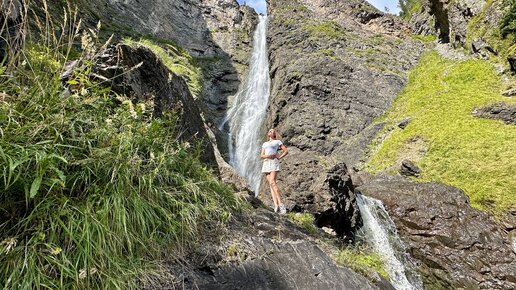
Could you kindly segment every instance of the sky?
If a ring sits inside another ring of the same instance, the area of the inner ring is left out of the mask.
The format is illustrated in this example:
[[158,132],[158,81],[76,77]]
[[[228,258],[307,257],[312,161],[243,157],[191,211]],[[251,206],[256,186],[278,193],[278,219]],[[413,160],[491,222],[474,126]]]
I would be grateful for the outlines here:
[[[399,8],[397,7],[398,3],[398,0],[368,0],[372,5],[376,7],[380,10],[385,11],[384,7],[388,8],[390,13],[397,14],[399,13]],[[266,5],[265,0],[237,0],[239,4],[245,3],[249,6],[255,8],[255,10],[259,13],[266,14]]]

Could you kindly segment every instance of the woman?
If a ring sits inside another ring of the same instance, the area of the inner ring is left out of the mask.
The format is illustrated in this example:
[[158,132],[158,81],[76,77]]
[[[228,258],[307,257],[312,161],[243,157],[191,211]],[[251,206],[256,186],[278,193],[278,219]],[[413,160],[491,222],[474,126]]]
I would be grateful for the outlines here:
[[[272,197],[275,206],[274,210],[282,214],[286,214],[286,209],[281,200],[281,196],[276,183],[276,176],[278,171],[280,171],[280,165],[279,160],[286,156],[288,154],[288,150],[286,146],[279,140],[277,140],[277,133],[275,129],[270,129],[267,134],[268,140],[267,142],[263,143],[260,158],[264,159],[262,168],[262,172],[266,174],[267,179],[269,183]],[[282,155],[278,155],[278,149],[282,151]]]

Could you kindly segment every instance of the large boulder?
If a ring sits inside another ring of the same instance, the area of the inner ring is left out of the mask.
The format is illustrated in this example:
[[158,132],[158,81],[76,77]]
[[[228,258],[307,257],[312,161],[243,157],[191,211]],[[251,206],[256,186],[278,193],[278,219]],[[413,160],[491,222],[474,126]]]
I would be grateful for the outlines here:
[[[170,272],[179,279],[175,280],[177,285],[171,284],[166,286],[173,288],[177,286],[187,289],[299,289],[305,290],[320,289],[380,289],[365,278],[347,268],[337,265],[331,256],[337,249],[328,244],[319,245],[314,238],[288,220],[265,209],[256,209],[234,217],[230,223],[229,229],[230,233],[226,233],[222,239],[213,237],[206,237],[201,242],[195,253],[188,255],[188,263],[171,265]],[[393,289],[384,284],[383,289]],[[213,243],[214,239],[220,242]],[[160,289],[158,286],[151,289]]]
[[516,256],[512,249],[508,235],[488,214],[472,208],[466,195],[459,189],[446,185],[434,182],[428,183],[417,183],[409,181],[401,177],[380,176],[370,179],[356,189],[359,193],[381,200],[395,223],[401,237],[408,245],[409,251],[413,258],[419,260],[427,289],[516,289]]

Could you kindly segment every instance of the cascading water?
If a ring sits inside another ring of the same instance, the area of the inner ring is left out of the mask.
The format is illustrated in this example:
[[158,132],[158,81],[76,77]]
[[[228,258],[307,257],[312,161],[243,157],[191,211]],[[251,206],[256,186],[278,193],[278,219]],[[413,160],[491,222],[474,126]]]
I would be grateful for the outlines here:
[[259,157],[261,145],[260,129],[264,121],[269,95],[269,90],[270,84],[268,59],[266,43],[267,20],[267,16],[260,15],[259,23],[254,34],[253,48],[248,75],[243,85],[235,97],[233,105],[228,111],[226,117],[218,128],[222,130],[225,125],[229,124],[228,148],[229,150],[229,162],[241,176],[245,177],[252,190],[258,192],[261,176],[260,172],[261,166]]
[[416,290],[423,289],[422,281],[417,272],[411,269],[411,264],[406,256],[404,256],[405,248],[403,243],[398,236],[395,225],[390,218],[381,201],[358,194],[357,201],[363,221],[362,234],[362,238],[379,254],[386,264],[391,284],[398,290]]

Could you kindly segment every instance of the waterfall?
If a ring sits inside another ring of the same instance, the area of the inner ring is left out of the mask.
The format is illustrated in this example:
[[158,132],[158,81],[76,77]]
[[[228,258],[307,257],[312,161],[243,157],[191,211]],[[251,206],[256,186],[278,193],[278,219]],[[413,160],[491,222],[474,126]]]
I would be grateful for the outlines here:
[[423,284],[417,272],[412,268],[412,264],[405,253],[405,246],[397,234],[396,228],[393,222],[390,218],[381,201],[358,194],[357,201],[363,221],[362,233],[362,237],[381,257],[384,261],[388,272],[391,284],[398,290],[416,290],[423,289]]
[[226,124],[229,124],[228,144],[229,154],[229,162],[237,172],[246,179],[253,191],[258,192],[261,175],[261,164],[259,156],[261,148],[261,142],[263,138],[260,134],[268,103],[270,82],[268,58],[266,42],[267,22],[267,16],[260,15],[258,24],[254,35],[252,56],[250,61],[249,72],[247,78],[236,95],[232,106],[228,111],[226,116],[218,128],[222,130]]

